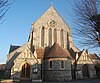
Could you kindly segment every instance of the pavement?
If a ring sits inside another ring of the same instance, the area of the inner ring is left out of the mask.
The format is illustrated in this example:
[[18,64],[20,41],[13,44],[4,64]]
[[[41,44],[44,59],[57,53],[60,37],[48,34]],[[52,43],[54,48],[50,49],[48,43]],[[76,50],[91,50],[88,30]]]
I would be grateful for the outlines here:
[[100,79],[87,79],[83,80],[74,80],[66,82],[40,82],[36,81],[32,82],[28,81],[14,82],[11,80],[4,80],[0,81],[0,83],[100,83]]

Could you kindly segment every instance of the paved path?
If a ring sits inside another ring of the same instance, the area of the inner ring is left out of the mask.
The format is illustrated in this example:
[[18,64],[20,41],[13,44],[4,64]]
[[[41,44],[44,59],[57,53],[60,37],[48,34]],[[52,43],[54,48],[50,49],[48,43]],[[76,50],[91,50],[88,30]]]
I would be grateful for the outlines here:
[[88,79],[86,80],[74,80],[67,82],[1,82],[4,83],[100,83],[100,79]]

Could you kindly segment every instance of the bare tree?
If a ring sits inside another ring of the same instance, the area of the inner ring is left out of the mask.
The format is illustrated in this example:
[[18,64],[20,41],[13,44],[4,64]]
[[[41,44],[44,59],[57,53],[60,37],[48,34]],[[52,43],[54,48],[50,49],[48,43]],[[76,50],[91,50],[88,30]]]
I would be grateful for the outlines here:
[[[11,3],[8,3],[8,0],[0,0],[0,21],[1,21],[1,24],[4,20],[2,20],[6,13],[9,8],[9,6]],[[2,20],[2,21],[1,20]]]
[[100,0],[75,0],[74,8],[75,14],[74,18],[75,17],[76,24],[74,24],[78,26],[75,26],[76,32],[78,33],[78,37],[82,38],[81,39],[81,44],[85,45],[84,46],[88,45],[93,46],[99,46],[100,48],[100,8],[99,10],[100,6]]

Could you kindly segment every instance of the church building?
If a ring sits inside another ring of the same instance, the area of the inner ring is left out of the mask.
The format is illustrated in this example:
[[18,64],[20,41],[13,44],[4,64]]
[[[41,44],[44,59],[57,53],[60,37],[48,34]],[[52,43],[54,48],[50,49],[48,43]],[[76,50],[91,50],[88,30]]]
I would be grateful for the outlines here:
[[[25,79],[29,79],[33,81],[35,80],[50,81],[68,81],[74,79],[94,78],[96,77],[96,71],[94,67],[94,62],[92,57],[91,59],[91,55],[88,52],[88,50],[85,50],[81,51],[77,48],[75,46],[72,40],[71,32],[70,28],[61,17],[52,5],[37,21],[32,24],[32,28],[30,33],[29,36],[28,42],[21,46],[17,46],[11,45],[10,48],[9,53],[7,56],[7,60],[5,68],[5,74],[6,78],[16,79],[20,81],[20,80]],[[100,62],[100,59],[99,60]]]

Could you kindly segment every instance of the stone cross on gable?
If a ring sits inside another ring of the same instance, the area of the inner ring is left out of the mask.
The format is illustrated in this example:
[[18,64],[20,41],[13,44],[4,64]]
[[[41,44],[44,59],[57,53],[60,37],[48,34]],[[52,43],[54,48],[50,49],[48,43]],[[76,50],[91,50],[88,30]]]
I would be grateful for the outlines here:
[[53,6],[53,2],[51,0],[50,2],[51,6]]

